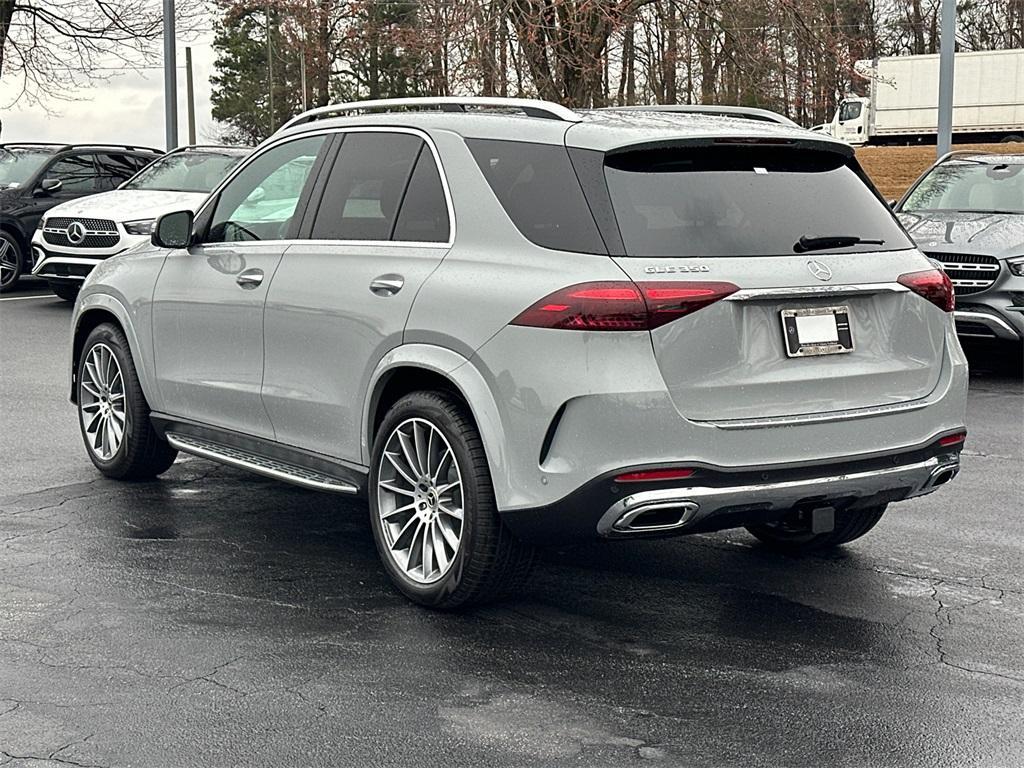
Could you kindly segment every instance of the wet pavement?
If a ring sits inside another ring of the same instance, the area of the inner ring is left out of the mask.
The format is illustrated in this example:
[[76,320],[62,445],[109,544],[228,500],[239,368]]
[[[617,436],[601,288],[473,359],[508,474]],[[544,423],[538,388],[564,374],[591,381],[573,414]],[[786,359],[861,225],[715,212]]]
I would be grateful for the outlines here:
[[959,480],[933,495],[892,507],[875,531],[837,554],[798,559],[771,554],[740,530],[659,542],[598,543],[545,553],[530,585],[514,600],[456,616],[414,608],[391,589],[376,559],[364,505],[283,485],[197,459],[182,459],[156,483],[120,484],[100,478],[88,463],[66,395],[65,363],[70,306],[42,298],[0,303],[0,397],[10,405],[0,419],[0,765],[163,766],[516,766],[656,764],[682,766],[1024,766],[1024,390],[1012,350],[974,350],[968,448]]

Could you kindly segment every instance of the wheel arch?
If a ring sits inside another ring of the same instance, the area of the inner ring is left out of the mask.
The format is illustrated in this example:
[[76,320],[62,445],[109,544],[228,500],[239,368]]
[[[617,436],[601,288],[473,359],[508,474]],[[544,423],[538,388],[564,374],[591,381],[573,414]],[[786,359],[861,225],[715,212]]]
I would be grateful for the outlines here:
[[141,353],[139,342],[128,312],[122,303],[112,296],[94,293],[83,298],[77,309],[72,331],[70,368],[69,375],[70,401],[77,402],[76,388],[78,366],[85,341],[91,331],[104,322],[110,322],[118,326],[127,338],[133,362],[139,377],[140,384],[147,399],[151,403],[152,388],[150,384],[149,372],[145,358]]
[[449,349],[423,344],[410,344],[394,349],[381,360],[370,379],[364,406],[361,446],[365,464],[369,466],[376,431],[390,406],[404,395],[412,391],[441,389],[451,392],[464,402],[480,434],[484,447],[499,508],[503,499],[508,497],[508,479],[504,430],[496,403],[482,375],[465,357]]

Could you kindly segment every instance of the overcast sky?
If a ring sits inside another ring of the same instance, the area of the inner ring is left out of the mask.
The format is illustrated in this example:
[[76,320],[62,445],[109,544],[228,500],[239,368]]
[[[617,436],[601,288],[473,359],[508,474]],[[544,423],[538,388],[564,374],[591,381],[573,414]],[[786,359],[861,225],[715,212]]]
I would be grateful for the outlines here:
[[[124,143],[161,148],[165,147],[165,132],[162,69],[150,69],[143,72],[119,75],[93,88],[80,91],[77,102],[49,102],[50,115],[41,107],[7,106],[17,92],[13,77],[5,77],[0,84],[0,107],[3,124],[2,141],[31,141]],[[214,56],[210,43],[211,37],[207,36],[190,43],[192,50],[196,107],[197,141],[204,144],[217,139],[217,129],[211,118],[209,77],[212,73]],[[179,144],[187,143],[187,125],[184,44],[178,44],[178,88]]]

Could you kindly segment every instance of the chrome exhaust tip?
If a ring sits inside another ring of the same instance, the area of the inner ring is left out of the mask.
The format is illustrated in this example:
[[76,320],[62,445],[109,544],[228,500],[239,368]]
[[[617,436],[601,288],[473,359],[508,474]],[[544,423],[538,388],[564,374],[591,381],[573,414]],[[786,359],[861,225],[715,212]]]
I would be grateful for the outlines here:
[[613,531],[622,534],[667,532],[683,528],[694,519],[700,506],[694,502],[683,500],[674,500],[654,503],[641,504],[628,510],[617,519],[612,526]]
[[926,488],[930,490],[946,484],[955,478],[959,472],[959,464],[946,464],[938,467],[932,472],[928,482]]

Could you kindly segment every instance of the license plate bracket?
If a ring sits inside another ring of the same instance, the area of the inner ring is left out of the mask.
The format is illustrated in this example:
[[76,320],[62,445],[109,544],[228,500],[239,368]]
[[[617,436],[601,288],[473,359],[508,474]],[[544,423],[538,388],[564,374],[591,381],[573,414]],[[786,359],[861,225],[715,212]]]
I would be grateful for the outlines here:
[[849,308],[845,306],[814,307],[813,308],[785,309],[780,312],[783,329],[783,335],[787,356],[792,357],[806,357],[848,353],[854,350]]

